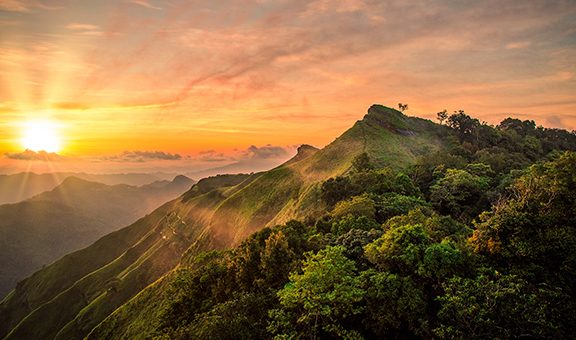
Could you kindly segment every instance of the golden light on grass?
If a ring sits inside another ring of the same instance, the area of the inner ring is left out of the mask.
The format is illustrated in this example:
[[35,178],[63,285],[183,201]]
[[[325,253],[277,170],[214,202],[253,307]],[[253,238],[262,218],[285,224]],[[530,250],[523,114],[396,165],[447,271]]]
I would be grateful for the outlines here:
[[58,132],[58,126],[55,122],[47,120],[38,120],[34,121],[28,121],[23,124],[21,143],[23,148],[37,152],[41,151],[52,152],[59,152],[62,148],[62,140]]

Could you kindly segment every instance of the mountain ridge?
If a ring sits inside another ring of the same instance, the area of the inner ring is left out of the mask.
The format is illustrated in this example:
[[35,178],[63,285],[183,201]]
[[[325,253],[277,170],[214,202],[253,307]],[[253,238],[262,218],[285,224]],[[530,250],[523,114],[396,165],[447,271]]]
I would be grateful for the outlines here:
[[[364,152],[368,153],[378,166],[388,166],[398,169],[408,166],[419,156],[445,147],[442,135],[444,128],[426,120],[406,116],[395,110],[378,105],[371,107],[365,117],[320,151],[305,147],[292,159],[269,171],[248,175],[230,183],[215,187],[206,192],[199,190],[197,185],[180,198],[166,204],[153,217],[147,216],[139,221],[137,226],[148,230],[147,248],[133,248],[141,241],[136,237],[130,237],[126,244],[131,244],[117,260],[91,272],[87,269],[85,275],[104,275],[102,269],[112,270],[115,274],[106,278],[92,280],[100,283],[91,288],[84,286],[74,286],[74,281],[64,284],[64,291],[48,292],[31,307],[34,311],[24,318],[19,317],[11,320],[1,320],[0,336],[8,334],[7,338],[32,337],[81,338],[119,307],[140,292],[142,288],[154,282],[171,269],[176,267],[182,256],[189,256],[204,250],[229,248],[236,245],[253,232],[295,218],[306,218],[320,213],[324,207],[316,207],[322,181],[349,172],[354,158]],[[33,329],[32,325],[46,316],[56,312],[66,301],[64,293],[69,295],[75,288],[92,297],[80,305],[68,310],[66,320],[52,320],[47,329]],[[18,309],[14,304],[26,295],[26,289],[17,290],[0,304],[0,311]],[[106,282],[113,279],[119,281],[123,289],[114,291]],[[36,286],[42,282],[32,277],[27,285]],[[81,262],[81,253],[67,255]],[[163,258],[164,264],[155,263],[152,258]],[[127,260],[127,253],[135,258],[125,263],[118,259]],[[65,272],[66,268],[57,262],[53,264]],[[133,225],[126,228],[126,233],[137,227]],[[136,282],[130,273],[140,275]],[[410,133],[406,133],[406,126],[411,124]],[[160,217],[160,211],[166,215]]]

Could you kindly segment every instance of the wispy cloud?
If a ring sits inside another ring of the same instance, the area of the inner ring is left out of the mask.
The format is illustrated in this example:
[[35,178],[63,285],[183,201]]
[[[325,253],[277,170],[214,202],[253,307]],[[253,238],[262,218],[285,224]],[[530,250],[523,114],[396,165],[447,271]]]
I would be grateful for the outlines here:
[[524,41],[520,42],[511,42],[505,45],[506,49],[521,49],[529,47],[531,44],[531,42],[527,41]]
[[48,5],[43,3],[39,1],[27,0],[0,0],[0,11],[13,12],[30,12],[36,8],[47,10],[57,10],[64,8],[61,6]]
[[56,103],[53,103],[51,106],[56,109],[65,110],[86,110],[90,108],[90,106],[84,103],[80,102],[60,102]]
[[133,4],[141,6],[146,8],[158,10],[163,10],[161,9],[163,8],[152,5],[149,1],[143,0],[129,0],[128,2]]
[[79,30],[83,31],[88,30],[99,30],[100,28],[99,26],[90,24],[80,23],[71,23],[65,26],[67,29],[74,30]]
[[19,12],[26,12],[30,11],[31,7],[31,5],[29,1],[17,0],[0,0],[0,11]]
[[99,26],[91,24],[81,23],[71,23],[65,26],[65,28],[76,32],[76,34],[88,36],[102,36],[105,34],[104,33]]

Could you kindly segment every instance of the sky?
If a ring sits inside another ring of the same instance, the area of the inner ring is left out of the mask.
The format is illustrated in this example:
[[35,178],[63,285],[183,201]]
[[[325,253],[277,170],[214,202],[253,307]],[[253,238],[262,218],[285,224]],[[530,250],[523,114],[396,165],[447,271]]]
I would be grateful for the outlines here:
[[[172,1],[149,0],[0,0],[0,172],[73,170],[95,172],[144,171],[190,171],[238,162],[277,164],[293,155],[298,144],[310,144],[322,148],[362,117],[373,102],[394,107],[400,102],[409,104],[407,114],[432,119],[439,110],[461,110],[493,125],[510,116],[535,120],[538,125],[576,130],[576,1],[530,0],[447,1],[443,0],[325,0],[309,1],[289,0]],[[38,121],[51,124],[60,146],[56,152],[25,151],[26,127]]]

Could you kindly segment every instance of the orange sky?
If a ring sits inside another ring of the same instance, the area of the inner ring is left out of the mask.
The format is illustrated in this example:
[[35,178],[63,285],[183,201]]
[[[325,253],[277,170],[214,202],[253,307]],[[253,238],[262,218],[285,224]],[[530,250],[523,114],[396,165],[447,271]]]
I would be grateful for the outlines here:
[[[280,161],[293,154],[294,145],[306,143],[321,147],[331,141],[365,113],[373,102],[395,107],[398,102],[409,103],[408,114],[433,118],[436,111],[459,109],[493,124],[510,115],[535,120],[540,125],[576,130],[576,1],[406,1],[330,0],[308,1],[234,0],[230,1],[86,0],[0,0],[0,156],[0,172],[12,172],[28,167],[21,140],[25,121],[44,120],[55,122],[62,140],[61,160],[53,160],[59,169],[159,170],[220,165],[261,156]],[[138,158],[126,158],[126,152],[136,152]],[[259,155],[260,150],[286,151]]]

